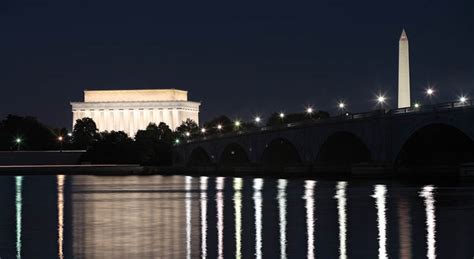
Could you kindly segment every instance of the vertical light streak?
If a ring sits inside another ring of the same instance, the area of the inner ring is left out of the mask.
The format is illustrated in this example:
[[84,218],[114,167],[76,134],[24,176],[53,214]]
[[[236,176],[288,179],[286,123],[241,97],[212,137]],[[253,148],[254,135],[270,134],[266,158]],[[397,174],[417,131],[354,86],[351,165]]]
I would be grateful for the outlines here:
[[254,202],[255,218],[255,234],[256,238],[255,249],[255,255],[257,259],[261,259],[262,257],[262,193],[261,191],[263,187],[263,179],[257,178],[258,179],[254,179],[253,184],[254,194],[253,198]]
[[412,258],[411,236],[410,209],[408,201],[401,197],[398,197],[398,212],[399,224],[400,256],[401,259],[408,259]]
[[189,259],[191,258],[191,228],[192,230],[191,221],[192,195],[191,190],[193,177],[187,176],[185,178],[185,200],[186,230],[186,258]]
[[279,213],[280,247],[280,257],[281,259],[285,259],[287,258],[286,249],[287,243],[286,236],[287,218],[286,220],[287,210],[287,200],[286,196],[287,180],[283,179],[279,179],[278,182],[278,192],[277,197],[278,201]]
[[377,218],[378,226],[378,235],[379,247],[378,251],[380,259],[384,259],[388,258],[386,247],[387,240],[386,233],[386,195],[387,191],[386,186],[382,185],[376,185],[374,188],[374,194],[371,196],[376,199]]
[[200,177],[200,195],[201,217],[201,254],[202,258],[207,258],[207,189],[208,177]]
[[216,180],[216,188],[217,194],[216,194],[217,216],[217,225],[218,247],[218,258],[222,259],[223,257],[224,259],[223,253],[224,245],[223,241],[224,231],[224,192],[223,194],[224,188],[225,178],[223,177],[217,177]]
[[21,258],[21,251],[22,243],[21,245],[22,224],[22,188],[23,176],[16,176],[15,179],[15,183],[16,183],[15,187],[16,193],[15,197],[16,211],[16,257],[19,259]]
[[435,204],[434,193],[435,187],[431,185],[423,186],[421,193],[420,191],[419,196],[424,198],[425,209],[426,213],[427,240],[427,258],[432,259],[436,258],[436,249],[435,245],[436,241],[435,237],[436,225],[435,211],[435,207],[434,202]]
[[307,259],[311,259],[315,258],[314,249],[315,251],[314,236],[315,233],[314,228],[314,201],[314,189],[317,181],[309,180],[305,180],[305,193],[303,198],[306,200],[305,209],[306,207],[306,212],[307,234]]
[[347,259],[346,246],[347,223],[346,204],[347,203],[346,194],[347,182],[339,181],[336,187],[336,194],[335,198],[337,199],[338,217],[339,229],[339,250],[340,254],[339,259]]
[[241,259],[242,255],[241,254],[241,245],[242,225],[241,227],[242,221],[242,193],[241,193],[243,186],[243,182],[242,178],[234,178],[233,182],[234,194],[234,200],[235,222],[235,230],[236,252],[236,259]]
[[58,212],[58,255],[59,259],[63,259],[64,257],[63,245],[64,243],[64,190],[65,176],[63,175],[57,175],[57,184],[58,202],[57,206]]

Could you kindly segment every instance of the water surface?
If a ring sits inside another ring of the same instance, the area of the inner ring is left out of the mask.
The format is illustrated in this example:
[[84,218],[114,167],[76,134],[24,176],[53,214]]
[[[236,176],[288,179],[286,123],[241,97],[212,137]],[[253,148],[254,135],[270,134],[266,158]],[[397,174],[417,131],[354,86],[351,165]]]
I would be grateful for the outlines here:
[[349,181],[261,178],[166,176],[6,176],[0,177],[0,258],[7,258],[264,258],[474,258],[474,184],[467,182],[435,184],[422,184],[367,180]]

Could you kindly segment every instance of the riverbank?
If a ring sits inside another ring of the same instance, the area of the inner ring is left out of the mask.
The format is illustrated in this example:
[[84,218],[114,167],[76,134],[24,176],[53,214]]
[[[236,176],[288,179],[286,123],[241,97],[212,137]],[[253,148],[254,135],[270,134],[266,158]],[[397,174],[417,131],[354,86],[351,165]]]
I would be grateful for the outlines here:
[[175,166],[158,167],[154,166],[143,166],[136,164],[81,164],[79,165],[4,165],[0,166],[0,175],[55,175],[59,174],[68,175],[186,175],[229,176],[241,177],[246,176],[275,177],[291,178],[292,177],[312,177],[320,179],[352,179],[356,178],[365,179],[397,179],[404,178],[427,179],[443,179],[470,178],[474,179],[474,164],[469,164],[458,167],[433,167],[401,168],[396,171],[390,168],[382,166],[359,166],[350,168],[338,166],[330,167],[293,166],[279,167],[247,166]]

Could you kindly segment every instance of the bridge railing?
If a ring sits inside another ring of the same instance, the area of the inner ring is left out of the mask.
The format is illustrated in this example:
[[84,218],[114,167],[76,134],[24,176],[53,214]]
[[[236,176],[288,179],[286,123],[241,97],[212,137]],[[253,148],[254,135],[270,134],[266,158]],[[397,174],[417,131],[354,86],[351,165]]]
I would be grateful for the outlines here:
[[388,116],[400,114],[405,114],[419,112],[430,112],[463,107],[474,106],[474,98],[463,102],[459,101],[449,102],[434,104],[424,105],[416,107],[409,107],[393,109],[386,111],[383,109],[360,113],[346,113],[323,119],[317,119],[304,121],[271,126],[265,126],[257,128],[237,131],[207,136],[202,136],[187,140],[186,143],[190,143],[200,141],[218,138],[235,136],[239,135],[280,130],[298,127],[304,127],[322,123],[346,121],[347,120],[355,120],[369,118],[374,118],[384,116]]

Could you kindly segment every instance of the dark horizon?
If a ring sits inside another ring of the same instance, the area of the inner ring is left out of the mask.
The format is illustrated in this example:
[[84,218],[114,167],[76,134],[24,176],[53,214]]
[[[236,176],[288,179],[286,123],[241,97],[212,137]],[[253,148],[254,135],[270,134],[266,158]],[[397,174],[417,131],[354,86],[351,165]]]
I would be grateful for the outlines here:
[[410,45],[410,64],[412,101],[428,102],[423,96],[423,89],[430,83],[437,91],[435,102],[455,100],[460,93],[474,98],[474,5],[469,1],[435,1],[383,3],[374,1],[361,3],[331,2],[287,5],[279,2],[231,5],[227,3],[137,3],[131,6],[125,1],[106,2],[70,1],[5,1],[0,4],[0,14],[3,36],[0,43],[2,76],[0,80],[3,94],[0,103],[0,117],[8,114],[31,115],[52,126],[72,127],[70,101],[81,101],[84,89],[176,88],[189,91],[190,101],[201,101],[201,123],[221,114],[226,114],[233,118],[248,119],[257,112],[267,118],[272,111],[300,112],[307,105],[334,113],[339,100],[345,100],[351,111],[366,111],[374,108],[374,93],[386,92],[392,107],[396,106],[398,59],[398,42],[402,28],[406,30]]

